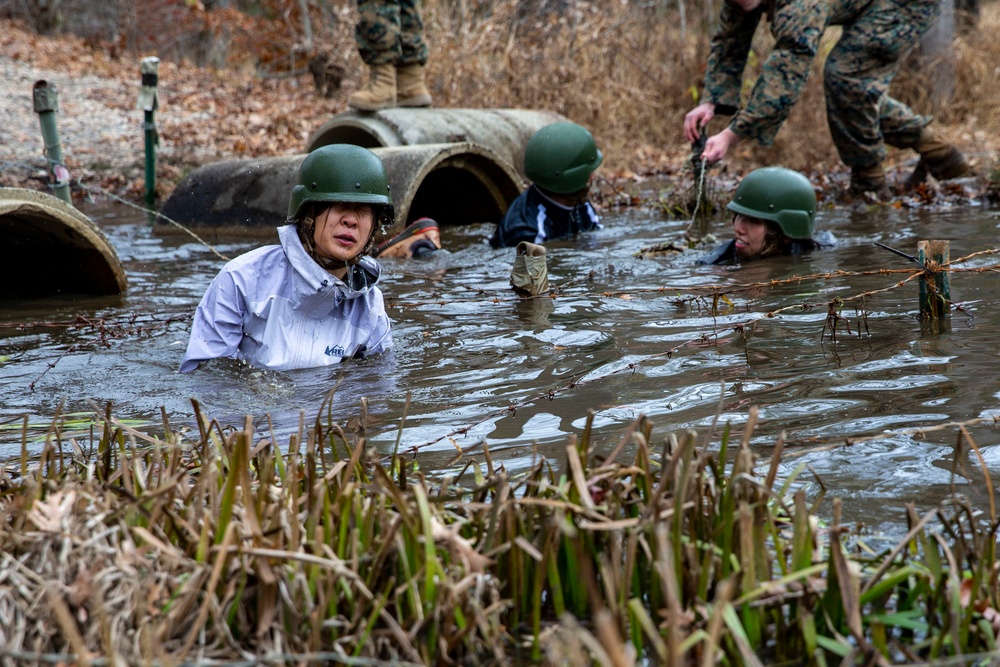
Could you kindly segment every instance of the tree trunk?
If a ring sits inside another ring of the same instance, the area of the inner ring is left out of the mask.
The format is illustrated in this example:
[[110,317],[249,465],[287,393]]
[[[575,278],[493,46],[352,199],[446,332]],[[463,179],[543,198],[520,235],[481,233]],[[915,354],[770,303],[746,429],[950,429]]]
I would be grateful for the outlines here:
[[922,69],[926,72],[930,88],[929,95],[933,112],[938,113],[949,105],[953,98],[956,69],[956,61],[953,43],[955,32],[955,23],[954,0],[941,0],[942,9],[939,17],[923,37],[920,46],[920,60]]

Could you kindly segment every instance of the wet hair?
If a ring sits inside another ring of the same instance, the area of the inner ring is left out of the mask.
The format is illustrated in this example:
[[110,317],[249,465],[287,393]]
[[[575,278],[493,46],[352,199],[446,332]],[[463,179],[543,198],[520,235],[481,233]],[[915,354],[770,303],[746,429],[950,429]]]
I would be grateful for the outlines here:
[[768,220],[762,220],[765,224],[766,228],[764,241],[760,252],[756,257],[760,258],[787,253],[788,248],[792,241],[781,229],[776,223]]
[[299,239],[307,253],[318,263],[325,268],[332,269],[355,264],[374,246],[375,240],[380,234],[384,235],[386,228],[392,225],[394,221],[393,210],[391,206],[372,204],[363,204],[372,209],[373,219],[372,229],[364,249],[353,258],[346,262],[329,259],[318,254],[315,245],[315,222],[317,217],[330,206],[342,202],[310,202],[300,208],[300,216],[289,218],[286,222],[296,225]]
[[792,255],[815,250],[822,247],[818,242],[811,238],[803,239],[794,239],[786,235],[776,223],[758,218],[752,218],[765,224],[765,235],[761,251],[752,257],[744,258],[743,261],[747,261],[779,255]]

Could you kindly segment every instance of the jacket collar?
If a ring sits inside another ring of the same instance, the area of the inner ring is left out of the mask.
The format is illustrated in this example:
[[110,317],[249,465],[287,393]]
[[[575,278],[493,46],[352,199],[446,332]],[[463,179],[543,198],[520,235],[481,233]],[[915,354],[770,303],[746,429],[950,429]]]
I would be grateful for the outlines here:
[[381,276],[381,267],[372,257],[364,256],[354,265],[350,267],[344,281],[335,277],[318,264],[307,252],[300,241],[296,225],[288,224],[278,228],[279,241],[294,271],[315,291],[319,291],[332,285],[342,291],[345,298],[355,298],[363,295],[375,287]]

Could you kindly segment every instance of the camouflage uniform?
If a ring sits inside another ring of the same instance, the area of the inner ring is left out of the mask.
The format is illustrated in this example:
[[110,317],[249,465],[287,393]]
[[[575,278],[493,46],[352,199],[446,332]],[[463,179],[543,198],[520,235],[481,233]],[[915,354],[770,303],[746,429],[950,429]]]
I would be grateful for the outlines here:
[[[795,103],[799,98],[817,53],[824,28],[833,25],[843,26],[843,33],[825,62],[824,77],[828,125],[843,163],[858,169],[880,165],[885,153],[885,144],[902,148],[913,148],[931,117],[918,115],[887,93],[902,57],[931,25],[940,7],[939,0],[768,0],[749,14],[727,0],[723,2],[720,29],[713,38],[705,81],[705,99],[716,104],[716,113],[735,114],[729,127],[737,135],[769,146]],[[775,44],[743,108],[739,108],[742,77],[757,24],[766,12]]]
[[355,38],[362,60],[368,65],[394,64],[398,66],[415,64],[426,65],[428,58],[428,49],[422,37],[423,23],[420,11],[420,0],[357,0],[360,18],[355,28]]

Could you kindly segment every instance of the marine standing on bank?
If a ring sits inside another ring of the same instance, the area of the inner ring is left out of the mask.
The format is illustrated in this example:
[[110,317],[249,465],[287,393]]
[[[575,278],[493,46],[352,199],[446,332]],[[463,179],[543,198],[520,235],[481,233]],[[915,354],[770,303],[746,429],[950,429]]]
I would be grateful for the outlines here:
[[[713,38],[704,85],[704,101],[685,116],[684,129],[687,139],[693,143],[715,114],[734,115],[728,126],[708,139],[702,156],[710,163],[722,159],[733,144],[747,138],[769,146],[801,94],[826,27],[842,26],[844,31],[825,62],[824,85],[829,129],[842,161],[851,168],[851,192],[872,192],[884,200],[891,196],[882,167],[887,145],[917,150],[921,157],[906,186],[915,186],[929,174],[942,181],[962,175],[969,169],[963,154],[927,129],[932,118],[919,115],[887,93],[902,58],[917,42],[936,18],[941,0],[726,0],[722,4],[720,29]],[[740,105],[743,73],[758,23],[766,14],[775,43],[744,106]]]
[[369,68],[370,79],[366,87],[349,96],[348,103],[351,108],[364,111],[374,111],[395,107],[429,107],[433,101],[425,82],[425,67],[429,57],[429,51],[423,37],[423,22],[420,9],[420,0],[358,0],[360,18],[355,27],[355,39],[361,58]]

